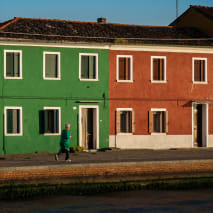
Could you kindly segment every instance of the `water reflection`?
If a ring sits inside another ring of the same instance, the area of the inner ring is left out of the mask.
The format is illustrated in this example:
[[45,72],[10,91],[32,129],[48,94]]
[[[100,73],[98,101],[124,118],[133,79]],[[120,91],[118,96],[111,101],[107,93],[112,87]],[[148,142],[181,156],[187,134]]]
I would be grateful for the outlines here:
[[42,198],[25,201],[20,201],[0,202],[0,212],[3,213],[69,213],[67,212],[77,213],[142,213],[146,212],[151,213],[192,213],[197,212],[208,213],[213,212],[213,190],[199,190],[195,191],[141,191],[121,192],[109,193],[92,196],[58,196],[46,198]]

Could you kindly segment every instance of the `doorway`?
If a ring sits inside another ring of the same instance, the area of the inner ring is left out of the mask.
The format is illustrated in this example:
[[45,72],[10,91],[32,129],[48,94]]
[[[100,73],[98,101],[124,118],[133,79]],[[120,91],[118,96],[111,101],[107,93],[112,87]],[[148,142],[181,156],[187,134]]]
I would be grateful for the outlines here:
[[193,130],[192,128],[193,136],[193,147],[207,147],[208,133],[208,105],[206,104],[200,104],[194,103],[192,109],[193,107]]
[[99,148],[99,113],[98,106],[80,106],[79,112],[80,134],[79,133],[80,139],[80,146],[82,146],[84,150],[88,150],[97,149]]

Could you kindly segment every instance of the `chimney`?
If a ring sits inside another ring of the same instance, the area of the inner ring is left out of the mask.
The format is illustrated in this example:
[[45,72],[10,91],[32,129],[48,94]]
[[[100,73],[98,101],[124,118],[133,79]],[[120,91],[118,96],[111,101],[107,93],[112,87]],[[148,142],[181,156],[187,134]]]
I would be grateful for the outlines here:
[[97,23],[106,23],[106,18],[102,17],[98,18],[97,19]]

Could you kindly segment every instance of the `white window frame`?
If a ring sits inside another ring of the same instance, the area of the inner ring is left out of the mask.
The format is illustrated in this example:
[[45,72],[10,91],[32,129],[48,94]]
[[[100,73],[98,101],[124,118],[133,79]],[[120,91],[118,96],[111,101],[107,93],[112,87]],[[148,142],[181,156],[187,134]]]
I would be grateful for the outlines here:
[[[167,57],[165,56],[151,56],[151,82],[154,83],[167,83]],[[153,59],[164,59],[164,80],[153,80]]]
[[[117,82],[127,82],[132,83],[133,81],[133,56],[131,55],[117,55],[116,58],[116,78]],[[130,80],[120,80],[119,77],[119,58],[130,58]]]
[[[14,106],[7,106],[5,107],[4,108],[4,130],[5,130],[4,132],[5,136],[23,136],[23,120],[22,115],[23,115],[22,111],[22,107]],[[10,109],[16,109],[14,110],[19,109],[20,111],[20,119],[19,123],[20,127],[20,133],[7,133],[7,110]]]
[[[22,74],[22,50],[4,50],[4,79],[23,79]],[[20,55],[19,59],[19,63],[20,67],[19,66],[20,76],[18,77],[10,77],[6,76],[6,53],[19,53]]]
[[[165,108],[151,108],[151,111],[154,112],[165,112],[168,110]],[[166,132],[164,133],[160,133],[154,132],[150,134],[152,135],[150,136],[154,135],[153,136],[155,135],[160,136],[160,135],[164,136],[168,134]],[[153,125],[154,125],[154,124],[153,123]]]
[[[43,79],[46,80],[61,80],[61,65],[60,52],[54,52],[44,51],[43,54]],[[45,69],[46,57],[44,57],[48,54],[56,55],[58,56],[57,59],[58,59],[57,64],[57,73],[58,71],[57,76],[59,77],[55,78],[45,77],[45,73],[46,71]]]
[[[98,67],[99,62],[98,57],[98,53],[79,53],[79,80],[82,81],[96,81],[100,80],[98,78],[98,72],[99,74],[98,69],[99,65]],[[81,57],[83,56],[95,56],[96,58],[96,78],[94,79],[85,79],[81,78]]]
[[[207,78],[208,80],[207,76],[208,78],[207,73],[208,73],[207,70],[207,58],[199,57],[193,57],[192,60],[192,80],[193,84],[208,84],[208,81]],[[196,60],[201,60],[205,61],[205,81],[194,81],[194,61]]]
[[58,114],[59,118],[58,119],[59,124],[58,122],[59,128],[59,132],[57,133],[45,133],[42,135],[48,136],[57,135],[61,135],[61,107],[49,107],[45,106],[44,108],[43,106],[43,110],[58,110],[59,113]]
[[[116,111],[121,111],[119,112],[125,111],[129,111],[133,112],[133,108],[116,108]],[[133,135],[133,132],[126,133],[124,132],[120,132],[116,134],[119,135]],[[132,122],[132,121],[131,120],[131,122]]]

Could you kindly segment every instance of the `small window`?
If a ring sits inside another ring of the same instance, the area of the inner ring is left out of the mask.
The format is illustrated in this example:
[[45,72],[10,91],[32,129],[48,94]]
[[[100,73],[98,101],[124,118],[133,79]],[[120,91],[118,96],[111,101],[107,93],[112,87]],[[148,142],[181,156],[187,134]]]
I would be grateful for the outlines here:
[[98,54],[82,54],[84,53],[80,54],[79,67],[79,76],[80,80],[94,81],[98,80]]
[[117,55],[117,81],[120,82],[132,82],[132,56],[123,56],[119,55],[118,57]]
[[21,79],[22,77],[22,51],[16,50],[5,50],[4,53],[4,75],[5,79]]
[[56,52],[44,52],[43,61],[43,75],[44,79],[49,80],[60,80],[60,53]]
[[152,82],[166,82],[166,57],[164,56],[159,56],[161,57],[156,56],[152,56],[151,59],[151,78]]
[[205,58],[193,58],[193,82],[196,83],[207,83],[207,59]]
[[60,108],[49,108],[45,107],[44,110],[44,134],[60,134]]
[[22,135],[22,108],[20,107],[5,107],[5,135],[10,136],[15,136]]
[[134,112],[133,110],[128,108],[129,109],[122,109],[118,108],[116,112],[116,132],[119,133],[133,133],[135,129],[135,123]]
[[164,109],[152,109],[149,113],[149,132],[152,133],[168,133],[168,111],[167,111]]

